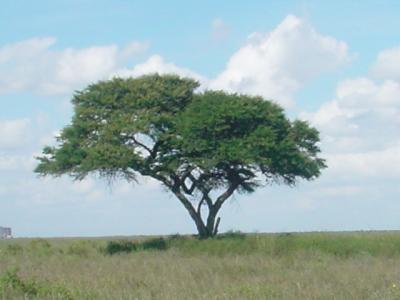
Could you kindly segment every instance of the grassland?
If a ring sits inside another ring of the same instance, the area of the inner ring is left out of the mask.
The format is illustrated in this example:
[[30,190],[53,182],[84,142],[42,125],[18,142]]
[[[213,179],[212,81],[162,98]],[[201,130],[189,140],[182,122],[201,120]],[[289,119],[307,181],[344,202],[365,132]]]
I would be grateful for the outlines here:
[[192,237],[177,236],[160,238],[103,239],[20,239],[0,241],[0,299],[280,299],[400,299],[400,233],[395,232],[365,233],[313,233],[291,234],[227,234],[216,239],[200,241]]

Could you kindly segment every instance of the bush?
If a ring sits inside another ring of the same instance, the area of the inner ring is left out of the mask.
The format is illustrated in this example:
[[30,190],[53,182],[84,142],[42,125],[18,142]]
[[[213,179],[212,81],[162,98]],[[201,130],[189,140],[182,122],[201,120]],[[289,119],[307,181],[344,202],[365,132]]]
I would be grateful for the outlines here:
[[4,295],[6,295],[7,289],[15,293],[23,294],[24,299],[29,299],[33,297],[41,298],[46,297],[51,297],[51,299],[56,299],[73,300],[72,296],[68,289],[60,285],[53,285],[49,283],[39,283],[34,280],[29,280],[23,279],[17,274],[18,270],[17,269],[13,269],[5,272],[0,278],[0,296],[4,299]]
[[155,238],[153,239],[147,240],[139,244],[138,247],[144,250],[166,250],[167,248],[167,244],[164,238]]
[[109,241],[104,249],[104,252],[109,255],[120,253],[130,253],[135,251],[146,250],[166,250],[168,247],[167,241],[163,238],[155,238],[151,239],[145,240],[141,242],[134,242],[125,240],[115,241]]
[[133,242],[124,240],[119,240],[121,241],[109,241],[106,246],[104,250],[106,254],[111,255],[122,252],[129,253],[137,250],[137,245],[134,243]]
[[17,274],[18,269],[11,269],[13,270],[6,271],[4,275],[0,278],[0,288],[3,290],[8,288],[9,289],[16,290],[22,293],[27,296],[36,296],[38,293],[38,289],[37,284],[33,281],[23,281]]

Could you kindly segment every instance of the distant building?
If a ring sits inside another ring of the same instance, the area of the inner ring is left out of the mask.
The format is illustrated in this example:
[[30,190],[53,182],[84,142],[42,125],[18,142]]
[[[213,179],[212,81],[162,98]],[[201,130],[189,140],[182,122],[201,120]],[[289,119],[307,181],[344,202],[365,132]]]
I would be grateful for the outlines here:
[[0,239],[3,239],[12,238],[12,233],[11,228],[4,227],[0,227]]

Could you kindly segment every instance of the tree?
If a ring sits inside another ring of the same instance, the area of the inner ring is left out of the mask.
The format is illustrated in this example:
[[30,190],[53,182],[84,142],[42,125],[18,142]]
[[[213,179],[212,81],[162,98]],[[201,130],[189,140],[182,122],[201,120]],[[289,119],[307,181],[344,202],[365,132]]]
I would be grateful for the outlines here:
[[292,186],[300,179],[312,180],[319,176],[321,169],[325,168],[324,160],[318,157],[320,150],[318,146],[319,138],[318,131],[302,121],[291,121],[286,118],[282,108],[276,104],[258,97],[226,93],[221,91],[193,92],[199,86],[196,81],[171,75],[150,75],[132,79],[115,79],[90,85],[73,96],[74,114],[71,124],[65,127],[58,138],[58,144],[54,147],[45,147],[35,170],[38,174],[58,176],[67,174],[80,181],[92,172],[108,179],[123,178],[129,181],[136,181],[138,175],[152,177],[160,182],[179,199],[195,223],[200,237],[207,238],[217,234],[220,220],[218,214],[222,205],[235,193],[251,193],[258,187],[266,184],[281,183]]

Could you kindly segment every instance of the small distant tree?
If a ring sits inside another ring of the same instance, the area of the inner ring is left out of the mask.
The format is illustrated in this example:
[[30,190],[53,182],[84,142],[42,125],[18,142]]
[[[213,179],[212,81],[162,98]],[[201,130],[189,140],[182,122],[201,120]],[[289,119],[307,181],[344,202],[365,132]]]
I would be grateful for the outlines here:
[[152,177],[160,182],[177,197],[186,209],[196,225],[199,237],[206,238],[217,234],[220,220],[217,216],[223,204],[235,193],[252,193],[256,188],[266,184],[281,183],[292,186],[300,179],[312,180],[320,175],[321,169],[325,167],[324,160],[318,157],[320,150],[317,144],[319,140],[318,131],[302,121],[291,121],[286,118],[282,108],[276,104],[258,97],[226,93],[221,91],[209,91],[195,94],[198,83],[193,80],[171,75],[151,75],[132,79],[115,79],[90,85],[73,96],[74,113],[71,124],[65,127],[57,139],[58,143],[56,147],[45,147],[35,170],[38,174],[58,176],[67,174],[80,181],[91,173],[96,173],[101,177],[109,179],[122,178],[135,182],[139,175]]

